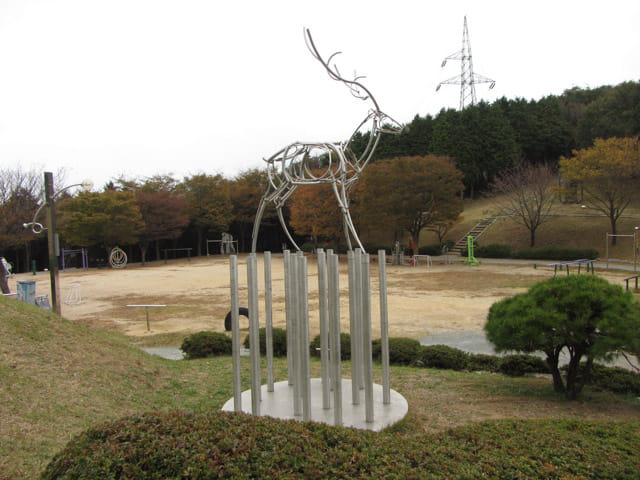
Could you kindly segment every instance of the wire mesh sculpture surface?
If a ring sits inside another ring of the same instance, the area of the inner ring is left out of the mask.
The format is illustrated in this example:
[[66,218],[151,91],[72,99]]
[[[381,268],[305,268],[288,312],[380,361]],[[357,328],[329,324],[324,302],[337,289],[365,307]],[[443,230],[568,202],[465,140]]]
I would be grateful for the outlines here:
[[[296,250],[300,250],[289,231],[284,220],[282,209],[285,203],[299,185],[313,185],[330,184],[343,217],[343,226],[348,249],[352,249],[350,234],[354,238],[357,248],[364,249],[358,236],[349,211],[349,193],[372,157],[382,133],[399,134],[404,127],[380,110],[379,105],[371,93],[360,81],[364,77],[356,76],[352,81],[343,77],[335,64],[331,65],[333,58],[341,52],[334,53],[325,61],[316,48],[309,30],[304,28],[305,42],[313,57],[321,63],[328,73],[329,77],[346,85],[353,96],[361,100],[371,102],[372,106],[365,118],[346,142],[308,143],[295,142],[285,147],[267,159],[268,186],[261,199],[254,222],[252,237],[252,252],[256,252],[257,242],[260,224],[267,204],[274,203],[283,230]],[[363,152],[357,156],[350,147],[355,136],[366,124],[370,124],[370,129],[368,142]],[[313,167],[321,165],[319,169]]]

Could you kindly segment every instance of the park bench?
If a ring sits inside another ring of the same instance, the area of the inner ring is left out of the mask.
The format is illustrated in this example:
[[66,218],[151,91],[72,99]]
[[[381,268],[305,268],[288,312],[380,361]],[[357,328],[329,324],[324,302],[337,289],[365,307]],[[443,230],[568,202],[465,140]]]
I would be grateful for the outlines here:
[[635,275],[637,276],[632,276],[624,279],[624,280],[626,284],[626,289],[628,292],[629,288],[629,280],[635,279],[635,289],[638,290],[638,279],[640,276],[640,275]]

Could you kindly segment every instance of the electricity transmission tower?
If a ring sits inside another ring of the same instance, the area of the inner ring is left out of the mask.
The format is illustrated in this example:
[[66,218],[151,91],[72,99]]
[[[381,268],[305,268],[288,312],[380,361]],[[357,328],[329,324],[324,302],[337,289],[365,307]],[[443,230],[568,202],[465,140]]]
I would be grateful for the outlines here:
[[443,84],[448,85],[461,85],[460,96],[460,110],[462,111],[465,107],[476,103],[475,84],[482,83],[489,83],[489,90],[495,86],[495,81],[486,77],[474,73],[473,69],[471,49],[468,32],[466,16],[464,18],[462,49],[447,57],[443,61],[441,67],[446,65],[447,60],[461,60],[461,74],[443,81],[438,84],[436,91],[438,91]]

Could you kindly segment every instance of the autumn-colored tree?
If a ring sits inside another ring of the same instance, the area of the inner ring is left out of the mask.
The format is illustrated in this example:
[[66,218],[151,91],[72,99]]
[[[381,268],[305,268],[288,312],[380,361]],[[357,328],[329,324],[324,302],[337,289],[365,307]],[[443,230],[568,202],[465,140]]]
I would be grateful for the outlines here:
[[501,214],[514,218],[522,224],[530,231],[530,247],[535,246],[535,235],[538,228],[548,219],[557,198],[556,193],[553,189],[554,179],[554,171],[550,166],[543,164],[527,164],[506,170],[496,177],[492,185],[492,193],[498,196],[493,198]]
[[[247,242],[251,242],[251,237],[255,216],[262,196],[268,181],[267,177],[266,170],[251,169],[241,173],[232,180],[230,184],[230,196],[233,209],[233,230],[239,234],[239,245],[241,251],[245,251]],[[262,218],[261,227],[261,231],[274,226],[279,226],[279,222],[274,208],[268,206]]]
[[[595,139],[593,147],[573,151],[573,156],[569,158],[562,157],[560,161],[561,173],[568,182],[572,182],[582,188],[585,194],[584,202],[588,207],[600,212],[609,219],[613,236],[617,233],[616,222],[629,204],[637,191],[637,176],[640,171],[640,151],[638,138],[619,138],[613,137],[606,139]],[[612,245],[617,244],[615,235],[612,239]]]
[[322,238],[336,242],[343,233],[343,216],[338,206],[332,186],[328,183],[318,185],[305,185],[298,187],[292,196],[290,206],[291,215],[290,224],[294,231],[300,235],[308,235],[312,236],[316,245],[319,239]]
[[419,245],[420,232],[423,228],[447,221],[455,221],[463,210],[463,204],[458,194],[463,189],[462,174],[449,157],[430,156],[402,157],[371,164],[363,174],[358,191],[358,201],[360,205],[360,217],[365,225],[379,229],[403,229],[409,232],[416,249]]
[[81,193],[76,197],[66,199],[60,202],[60,212],[58,229],[62,239],[75,246],[86,247],[97,244],[103,246],[108,256],[114,246],[135,244],[144,228],[144,222],[134,193],[130,191],[107,190],[100,193],[95,192]]
[[187,202],[187,212],[191,224],[196,231],[197,241],[197,256],[202,255],[202,247],[204,235],[209,231],[223,232],[227,230],[232,219],[232,206],[230,198],[230,183],[220,175],[197,174],[184,179],[179,189]]
[[145,191],[141,189],[136,192],[136,200],[145,225],[138,238],[138,243],[141,251],[142,263],[144,265],[149,244],[164,239],[174,239],[179,237],[189,221],[186,211],[187,203],[182,196],[165,190],[153,191]]

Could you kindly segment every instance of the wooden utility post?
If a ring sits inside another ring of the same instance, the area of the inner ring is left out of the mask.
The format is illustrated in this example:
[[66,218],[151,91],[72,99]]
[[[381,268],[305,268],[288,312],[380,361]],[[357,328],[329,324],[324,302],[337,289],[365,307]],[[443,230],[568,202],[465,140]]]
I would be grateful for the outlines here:
[[51,291],[51,300],[52,310],[59,315],[61,314],[60,297],[60,292],[58,278],[58,264],[57,257],[58,255],[55,214],[55,207],[54,196],[55,198],[53,175],[51,172],[44,172],[45,192],[45,201],[47,208],[48,232],[48,244],[49,264]]

